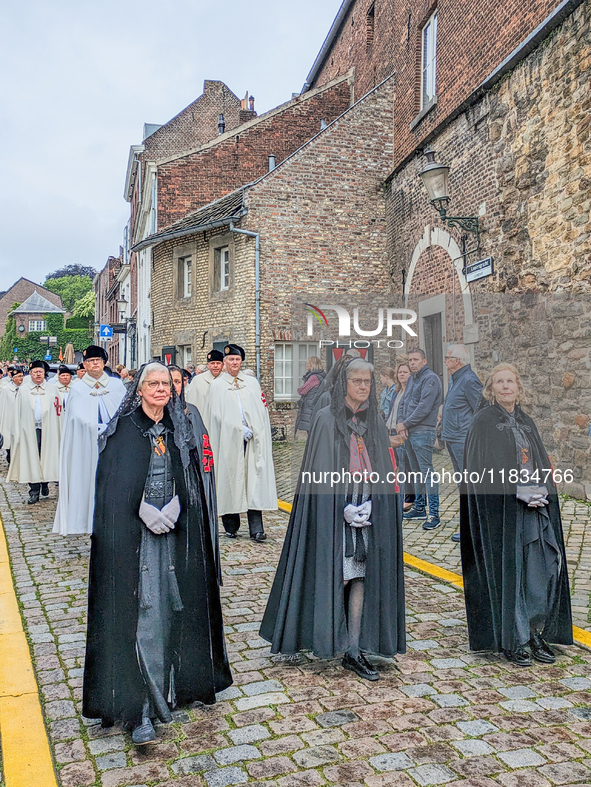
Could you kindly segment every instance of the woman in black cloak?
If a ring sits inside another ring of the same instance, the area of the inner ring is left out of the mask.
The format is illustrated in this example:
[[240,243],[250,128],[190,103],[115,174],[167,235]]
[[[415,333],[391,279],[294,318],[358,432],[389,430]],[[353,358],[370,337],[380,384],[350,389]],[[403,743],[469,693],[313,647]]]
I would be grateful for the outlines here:
[[333,387],[331,404],[319,412],[313,424],[307,443],[284,546],[260,631],[261,636],[271,642],[273,653],[291,654],[310,649],[317,657],[329,659],[344,653],[343,666],[368,680],[378,680],[379,674],[363,654],[368,653],[388,657],[405,651],[404,594],[402,551],[401,509],[394,488],[386,427],[378,411],[372,365],[361,359],[354,359],[342,365]]
[[225,647],[217,573],[210,525],[212,514],[199,467],[203,465],[203,448],[196,445],[194,429],[172,387],[169,372],[162,363],[149,363],[142,368],[100,441],[90,565],[87,643],[83,693],[83,715],[101,719],[104,727],[118,722],[133,729],[132,740],[138,745],[156,740],[152,720],[171,721],[171,709],[197,701],[212,705],[216,693],[232,684]]
[[554,663],[555,656],[548,643],[572,644],[572,621],[568,577],[559,503],[548,457],[534,421],[519,407],[525,394],[517,368],[504,362],[493,369],[482,395],[492,403],[478,412],[467,435],[464,459],[469,479],[460,506],[461,551],[470,648],[475,651],[490,650],[503,653],[509,661],[519,666],[531,666],[531,656],[541,663]]

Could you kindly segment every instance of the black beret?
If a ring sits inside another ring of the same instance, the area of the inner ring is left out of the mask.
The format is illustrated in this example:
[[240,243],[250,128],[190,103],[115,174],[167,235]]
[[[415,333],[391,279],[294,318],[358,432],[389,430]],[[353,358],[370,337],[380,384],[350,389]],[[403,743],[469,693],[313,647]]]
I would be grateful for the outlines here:
[[108,359],[108,355],[105,349],[101,347],[95,345],[91,345],[83,351],[83,357],[85,361],[94,358],[101,358],[105,363]]
[[224,358],[224,354],[220,351],[213,348],[207,355],[207,362],[223,362]]
[[84,369],[84,365],[83,362],[80,362],[77,367],[78,370],[82,370]]
[[61,365],[60,365],[57,371],[58,376],[62,374],[67,374],[72,375],[72,371],[67,367],[69,366]]
[[224,356],[233,355],[240,355],[243,361],[245,358],[245,352],[243,348],[235,344],[230,343],[225,346],[224,351]]
[[49,372],[50,368],[49,364],[47,363],[43,360],[35,360],[29,365],[29,370],[36,368],[43,368],[46,374]]

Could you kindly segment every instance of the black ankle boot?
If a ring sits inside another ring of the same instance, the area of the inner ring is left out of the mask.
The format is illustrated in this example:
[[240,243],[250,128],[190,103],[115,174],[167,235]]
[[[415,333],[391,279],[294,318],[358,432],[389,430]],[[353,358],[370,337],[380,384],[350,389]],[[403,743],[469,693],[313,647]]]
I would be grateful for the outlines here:
[[35,504],[39,502],[39,491],[30,491],[29,493],[29,497],[27,503],[30,505]]
[[46,497],[49,495],[49,488],[48,483],[42,483],[41,486],[41,496]]

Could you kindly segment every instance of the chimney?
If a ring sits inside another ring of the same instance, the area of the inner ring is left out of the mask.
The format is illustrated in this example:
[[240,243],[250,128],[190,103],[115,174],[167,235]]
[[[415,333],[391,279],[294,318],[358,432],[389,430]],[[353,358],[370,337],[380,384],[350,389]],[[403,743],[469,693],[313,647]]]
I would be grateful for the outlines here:
[[255,100],[254,96],[251,95],[249,99],[249,107],[250,111],[254,112],[254,104]]
[[225,130],[225,122],[224,115],[220,113],[218,119],[218,129],[219,135],[220,135],[224,134]]

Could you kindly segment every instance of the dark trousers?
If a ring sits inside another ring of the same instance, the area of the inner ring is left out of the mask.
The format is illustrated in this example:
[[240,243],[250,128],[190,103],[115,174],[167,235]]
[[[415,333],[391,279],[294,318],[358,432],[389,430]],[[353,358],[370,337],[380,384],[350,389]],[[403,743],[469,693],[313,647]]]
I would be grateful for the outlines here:
[[8,465],[10,465],[10,449],[6,449],[6,460]]
[[[262,511],[249,509],[247,513],[250,536],[264,532],[262,515]],[[224,529],[227,533],[235,533],[239,530],[240,524],[240,513],[222,515],[222,522]]]
[[[36,495],[38,498],[41,490],[41,483],[29,483],[29,493],[31,496]],[[41,453],[42,430],[37,428],[36,430],[36,434],[39,456]]]

